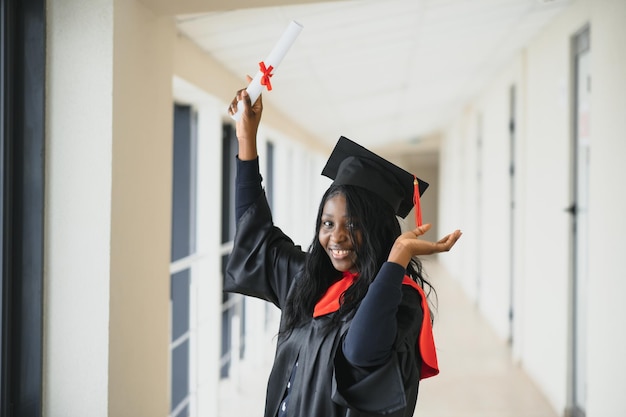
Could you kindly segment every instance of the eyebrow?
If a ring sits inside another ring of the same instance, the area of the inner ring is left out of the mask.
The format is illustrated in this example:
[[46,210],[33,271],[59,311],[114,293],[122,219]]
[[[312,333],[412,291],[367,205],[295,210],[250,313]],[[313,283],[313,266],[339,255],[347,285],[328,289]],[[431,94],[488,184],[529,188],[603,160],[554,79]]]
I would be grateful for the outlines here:
[[[321,215],[321,217],[327,216],[328,217],[335,217],[334,215],[329,213],[323,212]],[[346,214],[347,215],[341,216],[344,218],[350,218],[350,216]]]

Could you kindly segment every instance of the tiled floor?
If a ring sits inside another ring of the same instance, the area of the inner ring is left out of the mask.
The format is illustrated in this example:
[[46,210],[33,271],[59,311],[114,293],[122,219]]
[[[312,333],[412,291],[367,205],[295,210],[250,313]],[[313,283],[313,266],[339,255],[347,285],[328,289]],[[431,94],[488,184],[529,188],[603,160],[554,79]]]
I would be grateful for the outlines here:
[[[524,372],[511,361],[508,346],[499,340],[455,282],[449,278],[439,264],[433,262],[425,264],[429,275],[438,292],[439,304],[435,327],[435,332],[441,372],[438,376],[422,381],[415,417],[558,417],[555,412]],[[266,382],[273,353],[269,348],[265,354],[242,364],[240,376],[221,387],[220,417],[244,416],[249,417],[262,417]]]
[[438,309],[434,328],[441,374],[433,378],[422,381],[417,407],[414,416],[443,417],[557,417],[556,413],[524,372],[511,361],[509,348],[505,342],[500,341],[474,306],[467,298],[460,287],[446,274],[444,269],[436,263],[429,263],[426,267],[438,294]]

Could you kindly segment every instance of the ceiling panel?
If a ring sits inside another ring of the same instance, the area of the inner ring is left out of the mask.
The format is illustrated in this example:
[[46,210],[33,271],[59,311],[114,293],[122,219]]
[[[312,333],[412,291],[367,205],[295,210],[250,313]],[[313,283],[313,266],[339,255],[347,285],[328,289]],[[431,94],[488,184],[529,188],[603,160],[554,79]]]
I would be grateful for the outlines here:
[[367,146],[374,148],[393,143],[415,144],[417,138],[431,136],[438,130],[476,94],[483,85],[568,4],[568,0],[557,0],[547,3],[536,0],[399,0],[384,1],[362,0],[356,1],[300,4],[176,16],[178,29],[239,77],[256,74],[259,61],[264,60],[291,20],[300,21],[304,29],[272,78],[273,91],[264,93],[264,98],[319,139],[332,146],[341,133]]

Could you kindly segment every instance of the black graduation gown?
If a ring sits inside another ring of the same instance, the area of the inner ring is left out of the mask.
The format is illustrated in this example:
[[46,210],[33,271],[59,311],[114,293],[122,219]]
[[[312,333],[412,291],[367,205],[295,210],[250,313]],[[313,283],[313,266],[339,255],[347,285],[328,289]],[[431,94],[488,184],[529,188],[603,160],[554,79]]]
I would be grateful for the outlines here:
[[[353,366],[343,357],[341,347],[343,339],[350,325],[350,320],[345,320],[339,328],[328,332],[323,325],[332,315],[313,318],[305,325],[294,330],[289,336],[279,335],[275,359],[267,387],[265,417],[276,417],[294,366],[298,360],[298,368],[291,386],[287,412],[287,416],[302,417],[377,416],[381,415],[409,417],[413,415],[417,397],[421,360],[416,349],[416,342],[421,328],[423,315],[418,292],[403,284],[403,297],[397,313],[398,329],[390,360],[383,365],[373,368],[361,368]],[[282,308],[294,283],[302,274],[306,253],[273,224],[270,211],[264,192],[238,221],[233,251],[226,266],[224,290],[261,298]]]

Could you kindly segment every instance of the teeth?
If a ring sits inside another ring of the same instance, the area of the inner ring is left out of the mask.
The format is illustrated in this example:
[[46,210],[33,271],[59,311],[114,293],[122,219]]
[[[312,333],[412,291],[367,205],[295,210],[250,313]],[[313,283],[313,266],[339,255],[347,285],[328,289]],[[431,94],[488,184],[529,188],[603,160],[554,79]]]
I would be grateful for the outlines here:
[[342,250],[332,249],[332,252],[337,255],[346,255],[350,253],[352,251],[348,250]]

